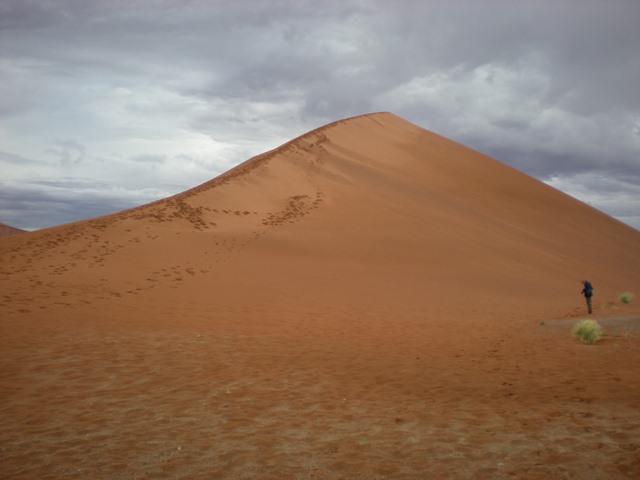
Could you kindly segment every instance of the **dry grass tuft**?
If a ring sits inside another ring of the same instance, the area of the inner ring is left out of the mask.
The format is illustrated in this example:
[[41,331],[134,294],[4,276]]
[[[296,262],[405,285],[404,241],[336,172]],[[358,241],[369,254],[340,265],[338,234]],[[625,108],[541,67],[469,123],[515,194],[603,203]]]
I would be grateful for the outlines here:
[[572,332],[573,336],[584,343],[589,345],[594,343],[603,335],[603,329],[597,321],[590,319],[583,320],[579,320],[574,326]]
[[632,299],[634,298],[634,294],[630,292],[624,292],[618,296],[618,298],[622,303],[627,304],[631,303]]

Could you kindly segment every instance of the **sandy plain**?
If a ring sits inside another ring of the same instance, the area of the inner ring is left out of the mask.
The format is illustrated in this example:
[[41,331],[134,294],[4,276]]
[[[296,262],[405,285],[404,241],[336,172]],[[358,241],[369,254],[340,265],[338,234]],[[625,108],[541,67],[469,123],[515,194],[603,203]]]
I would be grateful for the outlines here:
[[[502,479],[618,479],[640,478],[640,308],[616,300],[621,291],[640,291],[640,233],[509,167],[385,112],[339,121],[313,131],[180,195],[110,216],[0,239],[0,470],[2,478],[197,479],[311,478],[316,479]],[[580,293],[582,277],[595,283],[594,314],[607,333],[596,345],[584,345],[571,338],[572,323],[587,316]]]

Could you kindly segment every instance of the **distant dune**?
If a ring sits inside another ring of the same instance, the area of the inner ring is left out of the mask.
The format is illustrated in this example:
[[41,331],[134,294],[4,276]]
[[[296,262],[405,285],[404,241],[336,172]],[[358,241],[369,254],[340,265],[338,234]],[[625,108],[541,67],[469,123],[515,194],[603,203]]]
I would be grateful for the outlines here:
[[20,233],[24,233],[25,231],[2,223],[0,223],[0,237],[15,235]]
[[[631,478],[640,471],[640,385],[638,307],[620,304],[616,296],[623,291],[640,292],[640,232],[516,170],[386,112],[346,119],[318,128],[184,193],[121,213],[0,239],[1,382],[3,395],[0,469],[13,478],[115,477],[194,478]],[[608,324],[610,337],[589,348],[570,338],[571,321],[585,314],[580,279],[589,278],[595,286],[595,316]]]

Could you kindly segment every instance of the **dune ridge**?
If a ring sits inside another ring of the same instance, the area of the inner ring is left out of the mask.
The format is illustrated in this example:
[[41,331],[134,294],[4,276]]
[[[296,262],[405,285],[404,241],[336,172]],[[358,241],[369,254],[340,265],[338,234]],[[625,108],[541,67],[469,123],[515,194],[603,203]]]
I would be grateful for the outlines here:
[[[10,478],[124,477],[146,478],[634,478],[640,471],[638,307],[617,302],[620,291],[640,291],[640,233],[527,175],[389,113],[376,113],[333,122],[251,159],[212,180],[172,197],[108,216],[0,239],[0,391],[3,397],[0,468]],[[570,339],[571,322],[585,314],[579,281],[586,276],[595,284],[595,315],[610,333],[601,343],[589,348]]]
[[0,223],[0,237],[2,237],[20,234],[25,232],[24,230],[2,223]]

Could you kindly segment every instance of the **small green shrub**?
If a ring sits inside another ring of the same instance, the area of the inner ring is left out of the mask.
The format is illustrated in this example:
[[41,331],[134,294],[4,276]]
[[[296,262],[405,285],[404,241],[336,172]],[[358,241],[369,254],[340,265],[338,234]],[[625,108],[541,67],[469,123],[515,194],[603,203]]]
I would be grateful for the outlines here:
[[574,337],[584,343],[589,345],[595,343],[603,334],[602,328],[597,321],[590,319],[580,320],[574,325],[572,332]]
[[634,298],[634,294],[630,292],[625,292],[621,294],[620,294],[618,298],[622,303],[627,304],[631,303],[632,299]]

